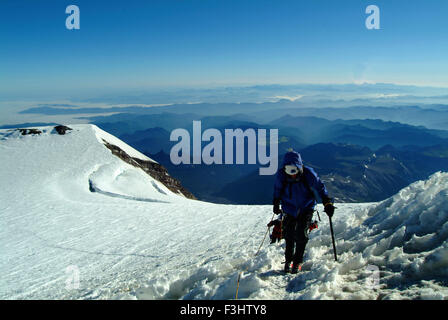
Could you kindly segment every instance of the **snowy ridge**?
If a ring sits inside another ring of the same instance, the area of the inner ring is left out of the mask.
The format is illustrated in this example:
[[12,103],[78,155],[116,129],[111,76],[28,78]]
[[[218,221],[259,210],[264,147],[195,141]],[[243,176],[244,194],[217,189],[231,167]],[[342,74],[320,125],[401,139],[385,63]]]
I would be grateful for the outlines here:
[[[0,129],[0,240],[2,244],[0,266],[0,299],[231,299],[235,298],[237,275],[243,269],[239,290],[239,299],[378,299],[427,298],[448,299],[447,279],[448,261],[448,173],[436,173],[426,181],[419,181],[400,191],[397,195],[380,203],[366,204],[338,204],[333,218],[339,262],[334,262],[328,223],[324,213],[318,230],[313,231],[307,249],[302,273],[296,276],[281,274],[285,243],[269,245],[267,239],[258,256],[254,258],[272,214],[272,206],[219,205],[187,199],[174,193],[139,169],[119,160],[101,142],[102,138],[113,144],[112,139],[91,125],[79,125],[64,136],[53,134],[51,128],[39,128],[43,134],[24,136]],[[380,269],[380,282],[377,288],[366,286],[369,265]],[[79,288],[67,288],[68,270],[74,266],[79,270]]]
[[99,142],[103,143],[103,140],[109,143],[118,147],[128,154],[130,156],[134,158],[137,158],[145,161],[149,161],[157,163],[157,162],[141,153],[128,145],[121,140],[103,130],[99,128],[95,125],[91,125]]

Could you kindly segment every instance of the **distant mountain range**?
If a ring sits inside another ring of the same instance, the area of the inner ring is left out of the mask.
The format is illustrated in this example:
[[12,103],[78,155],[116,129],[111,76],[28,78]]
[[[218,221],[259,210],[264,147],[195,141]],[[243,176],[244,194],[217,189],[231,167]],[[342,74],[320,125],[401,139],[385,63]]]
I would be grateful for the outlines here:
[[[274,102],[252,103],[208,103],[189,103],[160,106],[142,106],[136,105],[104,107],[84,107],[80,108],[49,105],[41,105],[23,110],[19,114],[64,115],[81,115],[85,114],[100,115],[96,117],[80,117],[95,122],[120,122],[132,115],[136,116],[153,115],[159,115],[168,113],[181,115],[194,114],[201,117],[220,116],[232,116],[236,114],[243,114],[251,120],[261,124],[265,124],[286,115],[305,117],[317,117],[329,120],[377,119],[385,121],[392,121],[430,128],[443,130],[447,128],[448,118],[448,105],[444,104],[417,105],[413,104],[401,104],[389,106],[389,101],[380,101],[374,106],[367,104],[362,100],[353,105],[353,101],[323,100],[316,101],[303,99],[295,100],[282,99]],[[117,113],[112,116],[103,116],[103,114]],[[346,107],[340,107],[341,103]]]
[[376,149],[388,144],[401,147],[406,145],[427,146],[448,143],[448,131],[431,129],[421,126],[415,126],[398,122],[367,119],[333,120],[312,116],[297,116],[285,115],[271,120],[265,123],[257,121],[247,114],[238,114],[226,116],[203,116],[192,113],[181,114],[164,113],[151,115],[120,114],[104,117],[95,117],[91,120],[105,130],[121,137],[125,135],[127,142],[139,143],[138,147],[144,150],[150,148],[151,153],[156,153],[162,149],[166,151],[174,144],[167,139],[162,140],[167,142],[161,149],[158,145],[154,147],[151,143],[145,143],[144,139],[148,138],[152,133],[149,129],[158,128],[154,134],[168,136],[171,131],[177,128],[183,128],[191,132],[193,120],[201,120],[203,129],[214,128],[221,130],[228,128],[278,128],[280,136],[289,141],[289,146],[295,148],[302,148],[307,145],[315,144],[320,142],[357,144]]

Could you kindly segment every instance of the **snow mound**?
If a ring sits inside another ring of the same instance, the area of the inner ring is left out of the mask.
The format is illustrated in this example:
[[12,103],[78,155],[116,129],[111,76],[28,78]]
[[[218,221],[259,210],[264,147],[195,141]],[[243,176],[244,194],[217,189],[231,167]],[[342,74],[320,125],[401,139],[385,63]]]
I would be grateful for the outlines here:
[[[136,170],[133,166],[126,167],[119,163],[113,163],[102,165],[89,176],[89,183],[91,192],[96,192],[113,197],[121,198],[139,201],[156,202],[167,202],[170,200],[167,196],[171,191],[167,189],[164,185],[148,176],[146,173],[141,170]],[[162,197],[166,197],[166,199],[162,199],[159,197],[154,197],[154,195],[159,195]]]
[[[111,152],[105,145],[105,142],[118,147],[131,157],[145,161],[157,163],[139,152],[119,139],[93,125],[70,125],[73,130],[62,136],[58,135],[53,127],[36,127],[42,134],[23,135],[17,130],[0,130],[0,138],[7,145],[20,146],[25,149],[22,154],[16,156],[32,159],[40,165],[41,174],[32,166],[23,170],[33,170],[32,175],[45,179],[49,178],[44,172],[59,175],[59,179],[51,179],[51,184],[58,184],[64,194],[68,196],[78,196],[87,192],[93,192],[112,197],[152,202],[157,201],[165,202],[174,201],[181,201],[184,197],[172,192],[163,184],[144,172],[141,168],[126,163],[115,156]],[[12,157],[11,165],[16,166]]]

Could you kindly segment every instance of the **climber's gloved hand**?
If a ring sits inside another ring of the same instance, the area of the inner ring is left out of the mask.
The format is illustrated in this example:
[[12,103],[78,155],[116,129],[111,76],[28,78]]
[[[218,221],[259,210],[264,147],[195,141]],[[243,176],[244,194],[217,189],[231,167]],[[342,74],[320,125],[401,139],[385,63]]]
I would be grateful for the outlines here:
[[335,208],[334,206],[331,202],[324,204],[324,211],[328,216],[330,219],[334,214]]
[[326,199],[325,198],[323,202],[324,206],[324,211],[328,216],[330,218],[334,215],[335,207],[333,204],[333,200],[329,198]]
[[282,210],[280,208],[280,199],[274,199],[273,204],[273,212],[276,214],[281,214],[282,212]]

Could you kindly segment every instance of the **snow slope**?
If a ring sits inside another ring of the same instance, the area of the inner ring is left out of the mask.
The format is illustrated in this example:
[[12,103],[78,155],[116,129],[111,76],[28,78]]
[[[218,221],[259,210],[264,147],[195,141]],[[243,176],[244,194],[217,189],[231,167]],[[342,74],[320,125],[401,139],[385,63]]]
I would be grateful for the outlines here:
[[[368,204],[339,204],[334,219],[339,262],[334,262],[327,220],[323,215],[319,230],[312,232],[303,272],[297,276],[275,273],[282,268],[284,244],[269,245],[267,238],[258,256],[254,257],[266,231],[266,225],[272,216],[271,206],[220,205],[187,199],[170,191],[162,184],[146,175],[143,171],[125,163],[115,156],[101,143],[103,138],[137,157],[147,158],[118,139],[91,125],[75,125],[67,135],[61,136],[53,133],[51,127],[41,128],[44,134],[21,136],[16,132],[0,130],[0,274],[0,299],[234,299],[238,274],[243,271],[239,288],[239,298],[262,299],[393,299],[412,298],[448,299],[447,281],[448,277],[448,173],[436,173],[428,180],[415,183],[401,191],[395,196],[380,203]],[[369,286],[372,266],[380,270],[379,286]],[[79,270],[79,289],[67,282]],[[91,192],[89,187],[93,184],[98,192]]]

